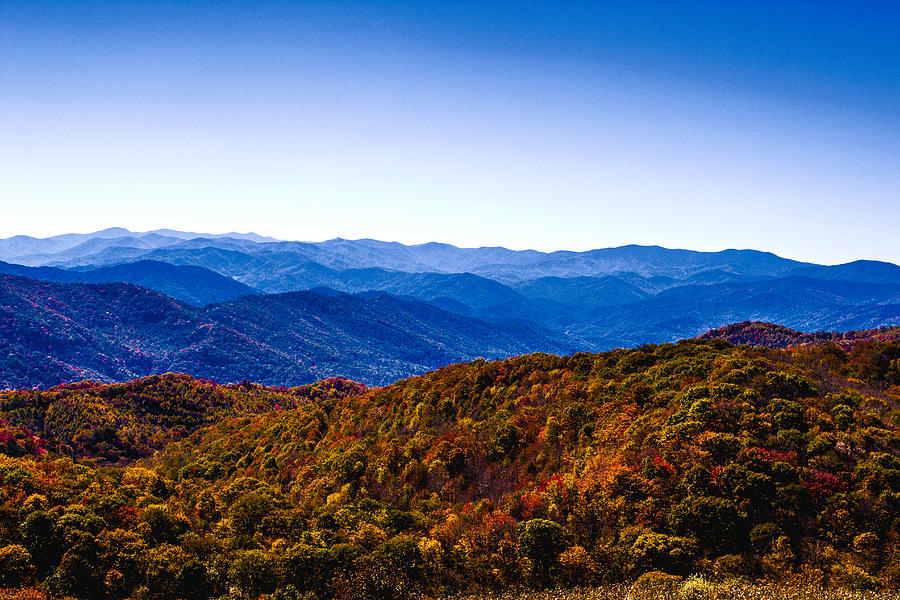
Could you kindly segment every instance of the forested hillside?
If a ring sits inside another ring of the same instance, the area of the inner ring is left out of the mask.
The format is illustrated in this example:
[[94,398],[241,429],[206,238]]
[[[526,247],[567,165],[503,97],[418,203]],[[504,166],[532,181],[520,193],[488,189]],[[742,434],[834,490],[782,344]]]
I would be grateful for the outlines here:
[[[344,382],[297,390],[246,385],[224,388],[173,376],[133,384],[1,395],[6,458],[0,458],[0,558],[5,586],[44,585],[57,597],[208,598],[232,591],[247,599],[270,593],[275,598],[402,598],[421,591],[429,594],[626,580],[650,571],[775,580],[795,578],[854,589],[900,585],[900,342],[859,343],[847,351],[832,343],[782,351],[733,346],[718,340],[699,340],[561,358],[539,353],[502,361],[457,364],[380,389],[365,390]],[[81,406],[96,401],[110,417],[103,424],[86,418],[84,409],[70,412],[81,425],[66,430],[64,410],[79,393]],[[207,426],[191,416],[194,407],[216,407],[220,418]],[[129,460],[159,446],[144,441],[149,431],[159,431],[163,449],[138,464]],[[171,410],[189,397],[200,397],[184,419]],[[93,441],[97,433],[118,451],[107,457]]]
[[85,270],[63,269],[52,267],[30,267],[0,262],[0,274],[13,275],[61,283],[128,283],[152,289],[187,303],[198,306],[218,302],[223,302],[242,295],[261,293],[244,284],[204,268],[195,266],[179,266],[156,261],[145,260],[136,262]]
[[231,385],[220,385],[181,374],[172,373],[110,385],[87,381],[76,384],[59,386],[47,391],[33,390],[0,392],[0,415],[5,421],[4,430],[10,435],[2,440],[7,445],[5,453],[12,456],[31,454],[43,450],[80,459],[90,459],[100,465],[122,465],[147,456],[201,428],[237,414],[267,413],[273,410],[292,409],[309,402],[362,393],[367,389],[364,385],[340,378],[328,379],[313,384],[289,388],[273,388],[247,382]]
[[502,358],[538,350],[565,353],[575,348],[564,338],[521,324],[494,324],[451,313],[422,302],[408,301],[384,294],[357,295],[305,292],[244,296],[222,303],[197,308],[148,289],[127,284],[59,284],[0,274],[0,389],[44,387],[90,379],[110,382],[169,372],[183,372],[224,383],[248,380],[271,384],[299,385],[334,376],[344,376],[370,384],[384,384],[451,363],[479,358]]
[[900,327],[882,327],[877,329],[861,330],[845,332],[832,332],[822,331],[814,333],[805,333],[772,323],[746,321],[725,326],[700,335],[697,339],[721,339],[736,345],[745,344],[756,347],[778,348],[782,349],[807,345],[835,344],[847,350],[862,342],[874,343],[900,340]]

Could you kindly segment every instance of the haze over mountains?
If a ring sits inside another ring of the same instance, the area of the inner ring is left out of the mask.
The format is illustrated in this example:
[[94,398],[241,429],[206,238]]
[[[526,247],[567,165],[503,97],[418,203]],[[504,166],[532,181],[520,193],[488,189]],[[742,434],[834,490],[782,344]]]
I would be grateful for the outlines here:
[[[287,242],[252,234],[211,235],[166,230],[138,233],[115,227],[92,234],[72,234],[43,239],[17,236],[0,241],[0,273],[66,284],[132,283],[172,297],[164,298],[132,286],[43,286],[13,278],[4,279],[3,328],[21,327],[26,305],[37,323],[51,324],[48,339],[81,340],[111,363],[70,363],[65,357],[42,351],[40,364],[65,364],[37,384],[71,379],[77,373],[110,381],[178,368],[198,376],[231,382],[245,377],[273,384],[305,383],[325,375],[343,375],[375,385],[455,361],[536,351],[563,353],[675,341],[740,321],[767,321],[805,332],[858,330],[900,324],[900,266],[870,260],[830,266],[798,262],[754,249],[704,252],[633,245],[580,252],[515,251],[497,247],[463,248],[436,243],[409,246],[392,242],[335,239],[323,242]],[[119,320],[153,297],[160,326],[147,323],[125,334],[120,326],[94,327],[101,296],[114,289],[119,303],[110,314]],[[36,381],[18,366],[4,381],[10,386]],[[65,314],[53,305],[58,295],[73,297]],[[414,347],[395,352],[398,339],[415,339]],[[128,336],[153,341],[151,351]],[[357,320],[361,311],[371,311],[374,321]],[[229,351],[240,368],[226,369]],[[260,359],[253,361],[248,353],[255,343]],[[301,312],[311,318],[301,323],[294,318]],[[315,293],[270,296],[311,290]],[[182,330],[165,329],[176,322]]]
[[15,275],[60,283],[113,283],[118,282],[129,283],[149,288],[197,306],[224,301],[243,295],[259,293],[256,289],[202,267],[174,265],[157,261],[142,260],[137,262],[80,270],[63,269],[55,267],[32,267],[0,262],[0,275]]
[[248,380],[275,385],[299,385],[339,374],[371,385],[382,385],[448,364],[480,358],[502,358],[541,349],[563,355],[577,350],[562,339],[518,324],[491,324],[441,310],[426,303],[405,300],[381,293],[359,296],[297,292],[262,296],[250,294],[225,303],[196,308],[149,289],[126,284],[58,284],[20,277],[0,276],[0,389],[42,387],[79,380],[123,381],[140,376],[169,372],[183,372],[220,382]]

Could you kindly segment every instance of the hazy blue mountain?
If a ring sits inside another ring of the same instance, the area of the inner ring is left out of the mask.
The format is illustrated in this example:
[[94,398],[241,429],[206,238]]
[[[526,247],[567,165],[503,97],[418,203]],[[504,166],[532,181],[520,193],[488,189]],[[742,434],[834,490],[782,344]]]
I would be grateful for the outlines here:
[[463,248],[437,243],[407,246],[393,242],[381,242],[374,240],[338,240],[310,244],[285,242],[275,245],[279,251],[298,253],[313,261],[334,269],[373,268],[411,272],[469,272],[505,283],[530,280],[548,276],[564,277],[613,275],[628,272],[645,277],[666,276],[682,279],[708,269],[719,268],[743,276],[777,276],[803,265],[799,262],[781,258],[773,254],[751,250],[728,250],[720,252],[701,252],[667,249],[656,246],[627,246],[578,252],[562,251],[547,253],[530,250],[514,251],[503,248]]
[[630,246],[592,250],[584,252],[555,252],[547,254],[540,260],[524,264],[488,265],[474,268],[472,272],[504,282],[524,281],[546,276],[565,277],[614,275],[630,273],[646,278],[663,277],[685,280],[705,270],[719,269],[737,276],[775,276],[783,274],[803,264],[768,253],[751,250],[727,250],[719,252],[700,252],[685,250],[668,249],[657,246]]
[[103,283],[124,282],[149,288],[193,305],[201,305],[226,301],[245,294],[259,294],[258,290],[237,281],[201,267],[191,266],[179,266],[161,262],[145,260],[141,261],[87,270],[71,270],[52,267],[30,267],[0,262],[0,274],[16,275],[60,283]]
[[[411,245],[367,239],[314,242],[275,241],[255,234],[208,235],[166,230],[136,234],[116,229],[89,236],[59,236],[47,240],[19,239],[0,240],[0,251],[34,252],[41,244],[57,249],[39,256],[42,263],[85,268],[148,260],[207,269],[223,277],[269,294],[323,288],[353,293],[376,291],[427,302],[452,313],[495,323],[528,325],[579,340],[584,350],[689,337],[735,321],[762,319],[806,329],[863,329],[893,322],[897,300],[888,284],[900,284],[900,266],[866,260],[831,267],[804,263],[753,250],[702,252],[635,245],[578,252],[516,251],[497,247],[463,248],[437,243]],[[204,298],[186,296],[184,291],[160,278],[137,282],[199,304]]]
[[374,240],[346,240],[338,239],[314,244],[318,249],[316,255],[289,242],[282,242],[280,247],[306,253],[308,258],[331,268],[363,268],[370,267],[411,272],[470,272],[504,282],[528,280],[546,276],[572,277],[577,276],[599,276],[630,272],[646,277],[665,275],[684,278],[706,269],[723,268],[739,275],[764,276],[780,275],[805,264],[754,250],[729,250],[718,252],[702,252],[668,249],[657,246],[641,246],[633,245],[580,252],[562,251],[546,253],[532,250],[516,251],[496,247],[464,248],[435,243],[407,246],[393,242],[382,242]]
[[522,295],[510,288],[495,281],[469,273],[406,273],[373,268],[363,269],[333,270],[311,263],[304,263],[301,270],[293,270],[277,281],[258,282],[259,288],[280,291],[295,289],[309,289],[320,286],[328,287],[346,292],[381,291],[400,296],[406,296],[426,301],[449,299],[462,303],[477,311],[485,310],[498,305],[523,301]]
[[874,328],[879,326],[900,324],[900,284],[869,284],[836,280],[832,281],[798,277],[786,277],[755,282],[684,286],[671,289],[641,301],[598,312],[592,319],[568,326],[571,334],[584,337],[603,347],[629,347],[646,343],[658,343],[693,337],[727,324],[745,321],[766,321],[809,332],[828,330],[842,331]]
[[66,234],[44,238],[37,238],[19,235],[0,240],[0,260],[33,266],[46,265],[66,266],[107,264],[135,258],[153,249],[173,245],[183,241],[201,238],[206,239],[225,240],[232,239],[249,241],[254,243],[273,242],[278,240],[251,233],[204,234],[163,229],[147,232],[132,232],[123,228],[115,227],[87,234]]
[[54,267],[32,267],[0,261],[0,274],[27,277],[61,283],[67,283],[77,281],[78,272]]
[[23,235],[19,235],[4,239],[0,239],[0,259],[6,260],[17,259],[31,255],[49,255],[64,251],[86,241],[93,239],[104,239],[120,237],[129,234],[128,230],[116,227],[88,234],[66,234],[43,238],[37,238]]
[[[349,290],[378,289],[399,293],[395,286],[406,286],[396,275],[379,275],[380,272],[415,274],[472,274],[514,287],[545,277],[567,278],[615,276],[643,291],[653,293],[686,283],[716,283],[782,276],[804,264],[756,251],[730,251],[707,253],[633,246],[580,253],[560,252],[545,254],[530,251],[521,253],[500,249],[460,249],[443,245],[406,246],[365,240],[351,242],[343,240],[315,244],[295,242],[255,243],[246,240],[198,238],[140,253],[140,257],[177,264],[201,266],[237,279],[251,286],[270,292],[310,289],[321,285]],[[134,249],[120,247],[77,258],[78,264],[107,264],[136,259]],[[480,254],[492,261],[506,256],[510,263],[498,264],[473,258]],[[451,257],[446,262],[438,261],[439,256]],[[464,270],[447,271],[448,265]],[[388,280],[387,288],[378,287]]]
[[249,380],[281,385],[308,383],[331,375],[342,375],[371,384],[383,384],[450,363],[479,358],[499,358],[538,350],[559,353],[572,352],[578,347],[561,338],[525,326],[492,324],[454,314],[424,303],[405,301],[383,293],[360,296],[306,292],[243,297],[199,309],[149,289],[128,284],[63,284],[5,275],[0,276],[0,388],[46,386],[89,378],[106,381],[125,380],[144,375],[175,371],[223,382]]
[[149,288],[193,305],[200,306],[230,300],[237,297],[250,294],[259,294],[258,290],[237,281],[201,267],[191,266],[180,266],[154,261],[145,260],[137,262],[100,268],[84,272],[85,278],[76,281],[95,283],[125,282]]
[[85,257],[93,257],[101,253],[105,253],[115,256],[114,251],[124,252],[129,257],[139,257],[143,254],[158,248],[178,243],[178,238],[168,238],[152,234],[147,236],[136,236],[130,235],[112,238],[99,238],[89,239],[65,250],[51,255],[42,254],[25,257],[24,262],[30,264],[41,262],[54,265],[62,265],[101,264],[94,258],[85,261]]
[[[380,268],[397,271],[450,273],[457,272],[475,272],[478,268],[498,264],[528,264],[538,262],[547,254],[531,250],[515,251],[498,247],[460,248],[449,244],[431,243],[407,246],[396,242],[384,242],[370,239],[354,240],[335,239],[307,245],[316,247],[309,258],[335,269],[360,268]],[[295,243],[283,242],[282,248],[296,248]]]
[[[294,242],[274,241],[255,234],[225,234],[217,236],[165,230],[135,234],[118,229],[72,237],[59,236],[45,240],[0,240],[0,259],[32,265],[52,263],[67,267],[76,264],[98,264],[118,258],[109,254],[109,248],[144,249],[154,259],[175,263],[186,249],[221,249],[245,252],[254,256],[266,265],[284,263],[284,257],[291,257],[291,262],[313,262],[334,270],[374,268],[400,272],[472,273],[504,283],[513,283],[551,276],[556,277],[601,276],[631,273],[647,278],[663,276],[683,281],[704,271],[716,269],[740,277],[780,276],[805,265],[770,253],[751,250],[728,250],[720,252],[701,252],[634,245],[581,252],[563,251],[546,253],[532,250],[516,251],[498,247],[460,248],[447,244],[434,243],[410,245],[366,239],[358,240],[335,239],[322,242]],[[39,252],[35,249],[45,243],[47,249]],[[218,269],[208,264],[199,264],[208,268]]]
[[613,276],[593,277],[570,277],[569,278],[553,277],[545,277],[517,284],[514,288],[523,295],[529,298],[551,300],[572,307],[577,307],[581,310],[635,302],[647,298],[650,294],[635,285]]
[[235,273],[238,278],[257,289],[270,293],[301,290],[310,290],[323,287],[349,293],[380,291],[407,298],[425,301],[451,312],[494,322],[532,322],[544,327],[552,327],[566,314],[565,321],[574,309],[572,305],[566,305],[549,298],[532,298],[498,282],[469,273],[408,273],[375,268],[336,270],[311,261],[301,260],[288,252],[270,252],[263,255],[252,255],[234,250],[222,250],[208,247],[196,249],[181,248],[176,251],[166,249],[166,258],[181,264],[203,265],[223,273]]
[[[270,293],[303,290],[325,287],[351,293],[375,290],[431,302],[440,306],[455,301],[461,314],[512,319],[531,315],[533,311],[542,312],[540,307],[529,306],[527,300],[516,291],[495,281],[468,273],[407,273],[374,268],[338,270],[329,268],[317,263],[299,258],[296,254],[280,251],[250,254],[241,250],[208,246],[192,247],[198,240],[192,240],[182,245],[147,254],[155,259],[161,258],[182,266],[198,266],[221,273],[228,273],[254,288]],[[228,239],[226,245],[241,247]],[[514,306],[516,315],[508,314]]]
[[201,238],[225,238],[243,240],[260,243],[267,242],[275,242],[280,241],[275,238],[267,236],[262,236],[252,232],[246,233],[230,232],[222,234],[215,234],[192,232],[186,232],[169,229],[159,229],[147,232],[143,235],[152,234],[156,234],[169,237],[174,237],[186,240]]
[[813,265],[797,269],[790,274],[811,278],[829,280],[840,280],[874,284],[893,283],[900,284],[900,266],[886,262],[866,260],[859,260],[853,262],[831,266]]

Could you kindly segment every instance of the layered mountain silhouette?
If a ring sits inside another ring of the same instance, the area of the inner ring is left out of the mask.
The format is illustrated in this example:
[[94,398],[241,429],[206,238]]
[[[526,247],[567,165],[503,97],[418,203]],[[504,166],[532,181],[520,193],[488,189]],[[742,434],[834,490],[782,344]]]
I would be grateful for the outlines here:
[[227,302],[195,307],[149,289],[128,284],[61,284],[14,276],[0,276],[0,388],[46,387],[78,380],[122,381],[155,373],[182,372],[224,383],[245,380],[281,385],[297,385],[339,374],[368,384],[381,385],[447,364],[479,358],[500,358],[538,350],[568,354],[577,348],[559,337],[522,325],[489,323],[443,311],[435,306],[379,293],[359,296],[305,292],[265,295],[247,295]]
[[[394,242],[336,239],[318,243],[280,241],[253,234],[205,234],[164,230],[136,233],[117,227],[92,234],[72,234],[43,239],[18,236],[0,241],[0,272],[60,283],[133,283],[197,307],[220,302],[220,307],[193,308],[196,327],[214,322],[216,335],[234,331],[260,343],[267,369],[204,367],[192,374],[231,381],[239,375],[274,383],[307,382],[311,377],[337,373],[371,383],[388,382],[446,362],[480,356],[503,356],[532,350],[593,351],[688,339],[728,324],[749,321],[772,322],[802,332],[863,330],[900,324],[900,267],[887,262],[859,261],[833,266],[804,263],[753,250],[702,252],[647,246],[628,246],[579,252],[516,251],[498,247],[464,248],[435,243],[408,246]],[[307,347],[331,348],[331,354],[304,355],[307,367],[297,366],[289,314],[281,311],[286,298],[305,298],[332,328],[348,327],[360,335],[331,337],[313,329],[305,330]],[[342,311],[358,311],[356,303],[380,307],[384,323],[405,322],[398,331],[420,341],[420,350],[392,353],[397,339],[388,331],[354,321],[338,324]],[[153,372],[224,360],[211,341],[203,346],[210,354],[201,356],[194,341],[184,346],[166,341],[167,354],[152,365]],[[129,367],[119,371],[79,365],[87,375],[109,380],[146,373]],[[342,366],[340,356],[357,353],[366,367]],[[148,327],[141,335],[148,339],[168,336]],[[313,290],[315,294],[252,297]],[[222,343],[232,350],[241,345],[231,339]],[[426,345],[438,349],[426,360]],[[250,356],[235,361],[253,363]],[[350,301],[344,294],[360,295]]]
[[243,295],[261,293],[252,287],[204,268],[193,266],[180,266],[157,261],[143,260],[136,262],[82,270],[63,269],[55,267],[30,267],[0,262],[0,274],[15,275],[60,283],[110,283],[123,282],[150,288],[193,305],[202,305],[229,300]]

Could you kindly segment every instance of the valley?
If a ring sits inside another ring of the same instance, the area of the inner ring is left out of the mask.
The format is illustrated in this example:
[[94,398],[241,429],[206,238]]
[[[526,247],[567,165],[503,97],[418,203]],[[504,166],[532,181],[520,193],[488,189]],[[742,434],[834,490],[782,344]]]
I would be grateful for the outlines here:
[[[772,322],[803,332],[863,330],[900,324],[900,267],[887,262],[859,261],[834,266],[812,265],[753,250],[698,252],[649,246],[627,246],[580,252],[513,251],[502,248],[462,248],[436,243],[411,246],[373,240],[333,240],[317,243],[279,241],[254,234],[211,235],[167,230],[139,233],[119,228],[87,234],[73,234],[42,239],[17,236],[0,242],[0,273],[59,283],[128,283],[155,290],[174,300],[158,300],[207,333],[187,339],[185,322],[174,320],[182,330],[145,330],[141,341],[123,348],[117,334],[87,343],[95,349],[112,343],[107,366],[73,363],[52,349],[65,344],[73,328],[59,332],[48,326],[46,335],[62,337],[49,351],[22,348],[48,376],[21,375],[25,365],[10,366],[21,373],[0,378],[0,385],[43,386],[89,377],[108,382],[178,369],[226,383],[247,379],[272,384],[310,383],[327,376],[345,376],[378,386],[443,365],[478,357],[499,358],[537,350],[562,354],[685,340],[729,324],[745,321]],[[333,299],[322,327],[296,315],[327,309],[322,296]],[[206,337],[225,347],[235,366],[226,368]],[[54,322],[41,306],[49,292],[28,302],[47,324]],[[72,327],[92,329],[92,316],[70,314]],[[274,314],[287,325],[283,333],[271,330]],[[260,350],[255,359],[242,354],[249,343]],[[365,347],[356,364],[340,361]],[[403,334],[405,341],[397,348],[394,340],[388,330]],[[376,327],[369,336],[360,333],[360,327]],[[141,292],[128,287],[138,304]],[[0,327],[12,328],[12,315]],[[124,300],[120,310],[133,310]]]

